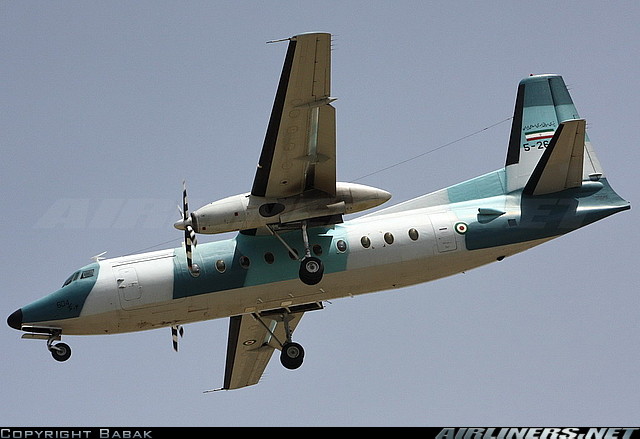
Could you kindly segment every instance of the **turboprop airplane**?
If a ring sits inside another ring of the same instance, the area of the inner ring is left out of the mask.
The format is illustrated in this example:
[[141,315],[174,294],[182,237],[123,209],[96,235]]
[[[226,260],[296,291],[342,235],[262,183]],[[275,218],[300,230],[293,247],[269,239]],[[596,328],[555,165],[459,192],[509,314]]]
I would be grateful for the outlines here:
[[[291,338],[304,313],[323,309],[323,304],[331,299],[398,288],[442,278],[511,256],[618,212],[629,209],[631,205],[616,194],[606,178],[561,75],[534,75],[524,78],[518,86],[505,166],[473,179],[345,222],[342,216],[379,206],[390,198],[390,193],[375,188],[336,181],[336,147],[334,99],[330,92],[331,35],[326,33],[305,33],[288,38],[288,47],[251,192],[219,200],[189,213],[186,188],[183,192],[182,218],[174,227],[184,231],[184,247],[96,261],[75,271],[56,292],[14,311],[8,318],[8,326],[25,332],[22,338],[43,339],[55,360],[64,361],[72,355],[68,344],[60,342],[62,335],[112,334],[171,327],[174,350],[184,324],[211,319],[230,318],[223,389],[228,390],[257,384],[276,348],[285,367],[293,370],[302,364],[305,350]],[[234,238],[196,245],[196,234],[213,234],[237,230]]]

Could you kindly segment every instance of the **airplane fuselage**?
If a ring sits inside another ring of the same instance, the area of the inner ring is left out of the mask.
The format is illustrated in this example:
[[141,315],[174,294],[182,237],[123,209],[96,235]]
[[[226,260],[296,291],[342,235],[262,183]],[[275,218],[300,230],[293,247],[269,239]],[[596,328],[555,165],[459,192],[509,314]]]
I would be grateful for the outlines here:
[[[336,225],[309,229],[309,243],[315,255],[322,257],[326,273],[318,285],[304,285],[298,278],[299,263],[274,235],[247,236],[240,233],[232,239],[200,244],[193,256],[199,270],[196,275],[187,268],[184,247],[98,261],[77,271],[76,278],[54,293],[21,309],[20,324],[60,328],[64,334],[108,334],[137,331],[326,301],[348,296],[403,287],[452,275],[510,256],[614,213],[630,207],[610,189],[606,179],[584,183],[582,187],[543,197],[528,197],[520,191],[501,196],[502,171],[496,171],[461,184],[384,210]],[[298,252],[303,244],[299,231],[290,231],[281,235]],[[497,195],[478,199],[466,197],[480,186],[485,192],[493,184]]]

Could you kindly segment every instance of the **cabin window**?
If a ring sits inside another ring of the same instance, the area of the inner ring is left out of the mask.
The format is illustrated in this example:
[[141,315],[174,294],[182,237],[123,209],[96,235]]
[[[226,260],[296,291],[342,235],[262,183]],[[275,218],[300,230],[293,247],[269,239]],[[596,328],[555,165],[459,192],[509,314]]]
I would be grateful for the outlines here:
[[419,235],[418,231],[414,228],[411,228],[408,232],[409,236],[411,240],[415,241],[418,239]]
[[215,267],[218,272],[223,273],[226,271],[226,265],[224,261],[224,260],[221,259],[216,261]]
[[384,234],[384,239],[387,244],[392,244],[394,241],[394,237],[392,233],[388,232]]
[[270,252],[266,252],[264,255],[264,259],[267,264],[273,264],[275,260],[274,254]]
[[318,244],[313,245],[313,248],[312,248],[315,255],[318,256],[322,255],[322,247]]
[[250,259],[246,256],[241,256],[239,260],[241,267],[248,269],[250,265]]
[[337,241],[336,246],[339,252],[345,252],[347,248],[347,245],[345,241],[341,239]]
[[83,271],[80,277],[81,279],[90,278],[88,277],[93,277],[94,273],[94,269],[91,269]]
[[369,237],[365,236],[364,235],[361,239],[361,245],[365,248],[369,248],[371,244]]

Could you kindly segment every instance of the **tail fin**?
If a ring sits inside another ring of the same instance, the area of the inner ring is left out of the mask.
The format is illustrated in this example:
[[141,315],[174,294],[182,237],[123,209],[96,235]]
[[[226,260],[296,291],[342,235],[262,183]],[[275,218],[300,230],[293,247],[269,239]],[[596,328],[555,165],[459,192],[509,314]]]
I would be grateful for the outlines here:
[[[548,175],[541,184],[541,178],[548,159],[553,156],[552,162],[564,169],[565,177],[576,180],[576,169],[583,168],[579,175],[579,181],[591,178],[599,178],[603,172],[586,133],[576,135],[576,131],[584,126],[584,121],[578,122],[579,116],[561,75],[535,75],[523,79],[519,84],[505,168],[508,192],[525,188],[533,194],[548,193],[570,187],[566,181],[559,183],[560,176],[553,180],[549,171],[544,174]],[[574,135],[569,140],[566,129],[564,135],[560,136],[559,127],[565,121],[572,121],[570,125]],[[572,143],[576,141],[581,142],[584,134],[584,150],[578,151]],[[543,160],[543,155],[550,145],[554,139],[555,153],[549,151],[546,155],[547,159]],[[571,171],[564,167],[570,165]],[[576,161],[582,156],[581,163]]]

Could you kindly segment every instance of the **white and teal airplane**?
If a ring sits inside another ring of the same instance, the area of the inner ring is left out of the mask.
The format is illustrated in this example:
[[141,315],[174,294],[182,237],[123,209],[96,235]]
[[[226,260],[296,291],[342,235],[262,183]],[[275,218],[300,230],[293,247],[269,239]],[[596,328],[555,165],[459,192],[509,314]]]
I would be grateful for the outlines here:
[[[112,334],[171,327],[175,350],[184,324],[211,319],[230,318],[223,390],[236,389],[258,383],[275,349],[281,350],[280,359],[285,368],[296,369],[303,363],[304,349],[292,340],[293,332],[305,312],[322,309],[326,300],[398,288],[439,279],[511,256],[630,207],[609,185],[561,76],[548,74],[525,77],[518,87],[505,167],[476,178],[345,222],[343,215],[370,209],[387,201],[391,194],[376,188],[336,181],[335,112],[330,91],[331,35],[326,33],[307,33],[288,38],[288,48],[251,192],[222,199],[189,213],[185,189],[181,221],[174,225],[185,233],[184,247],[109,259],[100,259],[74,272],[57,291],[14,312],[8,318],[8,326],[25,332],[22,338],[43,339],[55,360],[66,361],[72,352],[67,344],[59,342],[62,335]],[[213,234],[238,230],[235,238],[196,245],[196,234]]]

